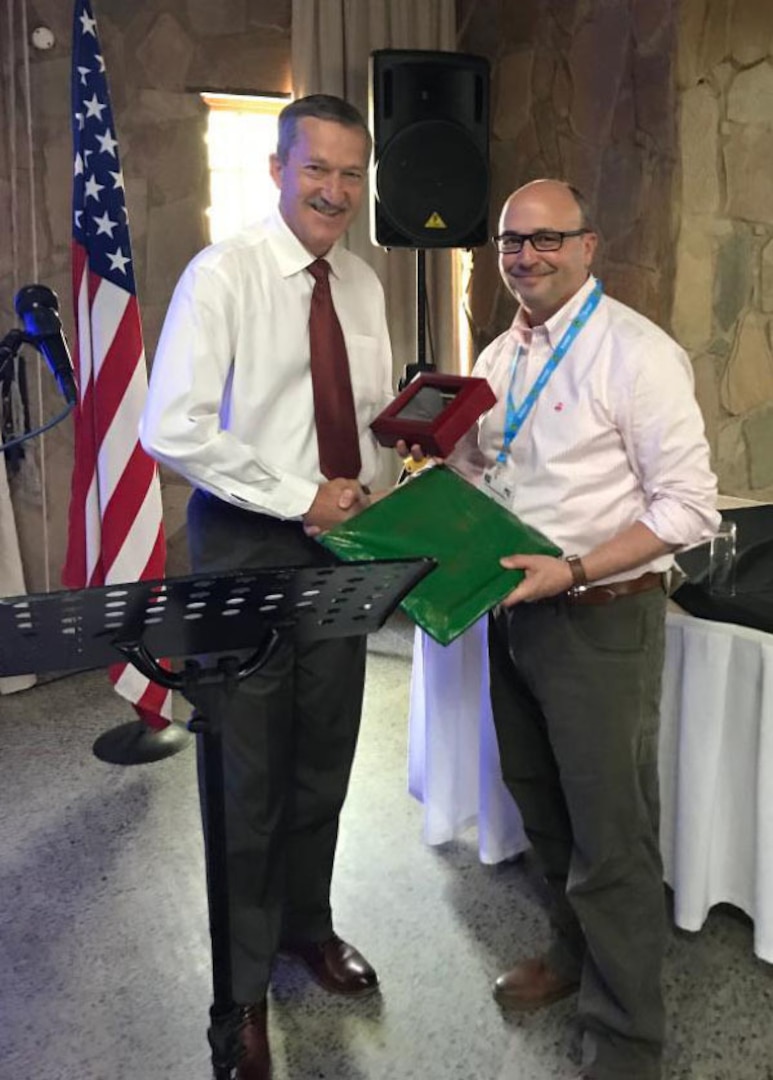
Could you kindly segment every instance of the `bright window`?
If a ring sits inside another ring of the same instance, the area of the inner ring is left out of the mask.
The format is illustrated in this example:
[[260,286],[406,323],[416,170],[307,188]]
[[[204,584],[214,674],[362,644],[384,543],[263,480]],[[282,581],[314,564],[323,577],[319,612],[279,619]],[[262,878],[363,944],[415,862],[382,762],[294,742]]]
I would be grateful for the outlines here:
[[211,205],[207,210],[211,242],[217,242],[265,216],[277,203],[278,191],[269,173],[269,155],[276,151],[277,133],[277,116],[290,99],[283,97],[259,97],[205,93],[201,96],[210,109],[206,139],[208,147]]

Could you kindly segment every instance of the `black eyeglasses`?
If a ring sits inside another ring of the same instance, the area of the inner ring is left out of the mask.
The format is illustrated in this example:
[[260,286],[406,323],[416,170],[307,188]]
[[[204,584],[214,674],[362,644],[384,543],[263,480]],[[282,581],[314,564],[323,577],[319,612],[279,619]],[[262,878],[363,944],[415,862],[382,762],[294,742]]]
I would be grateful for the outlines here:
[[523,249],[525,244],[528,240],[536,252],[547,252],[559,250],[562,246],[565,239],[586,234],[593,231],[587,228],[581,228],[576,230],[566,231],[542,230],[529,234],[521,234],[513,232],[506,232],[491,239],[500,254],[519,254]]

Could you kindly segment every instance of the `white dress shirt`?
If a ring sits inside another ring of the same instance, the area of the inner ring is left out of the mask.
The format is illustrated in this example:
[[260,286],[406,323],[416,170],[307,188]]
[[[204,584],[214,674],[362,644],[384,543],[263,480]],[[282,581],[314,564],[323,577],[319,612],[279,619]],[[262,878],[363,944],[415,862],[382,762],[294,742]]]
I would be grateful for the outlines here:
[[[669,336],[641,314],[604,295],[552,375],[511,445],[503,469],[512,491],[510,509],[523,520],[541,531],[567,554],[584,554],[639,521],[664,542],[682,548],[709,538],[718,526],[716,478],[711,470],[703,420],[694,396],[692,370],[686,353]],[[493,466],[503,445],[507,398],[517,354],[512,398],[518,406],[596,284],[592,276],[566,305],[540,327],[529,328],[520,310],[511,327],[482,352],[472,374],[488,379],[498,402],[479,422],[473,458],[478,478],[483,467]],[[636,569],[603,580],[615,580],[667,569],[674,561],[668,554]],[[472,446],[469,440],[449,462],[462,465]]]
[[[148,453],[198,486],[231,503],[282,518],[299,518],[307,511],[325,478],[319,468],[310,365],[308,322],[313,279],[305,269],[314,259],[284,222],[278,210],[265,221],[203,251],[186,268],[173,295],[154,360],[147,403],[140,428],[141,442]],[[378,447],[368,425],[392,398],[392,361],[381,285],[372,269],[338,244],[327,255],[333,300],[346,342],[360,443],[362,484],[370,484],[376,472]]]

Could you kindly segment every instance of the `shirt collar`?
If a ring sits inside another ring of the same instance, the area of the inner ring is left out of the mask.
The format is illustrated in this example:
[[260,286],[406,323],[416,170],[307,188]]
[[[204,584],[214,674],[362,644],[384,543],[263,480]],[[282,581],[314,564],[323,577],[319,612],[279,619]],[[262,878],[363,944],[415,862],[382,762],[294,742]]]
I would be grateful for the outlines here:
[[[289,227],[277,207],[264,222],[269,244],[279,267],[280,274],[284,277],[290,277],[305,269],[317,258],[309,252]],[[341,277],[343,270],[340,245],[338,241],[324,256],[329,265],[334,276]]]
[[588,279],[574,295],[549,319],[538,327],[533,328],[528,325],[522,307],[518,311],[511,325],[510,332],[517,343],[527,348],[530,346],[534,333],[544,337],[551,348],[555,348],[568,328],[570,323],[580,310],[596,284],[596,280],[593,275],[589,275]]

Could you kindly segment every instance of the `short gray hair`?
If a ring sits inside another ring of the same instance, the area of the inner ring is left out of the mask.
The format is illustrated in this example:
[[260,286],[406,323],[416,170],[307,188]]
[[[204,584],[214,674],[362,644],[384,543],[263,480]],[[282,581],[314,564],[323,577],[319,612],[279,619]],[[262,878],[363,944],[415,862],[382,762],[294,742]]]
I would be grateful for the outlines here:
[[366,123],[358,109],[343,99],[332,95],[314,94],[296,100],[287,105],[280,113],[278,119],[278,134],[277,155],[280,161],[284,164],[296,139],[298,121],[307,117],[334,122],[350,128],[360,130],[366,138],[367,152],[369,157],[372,144],[371,136]]
[[589,202],[581,191],[571,183],[564,181],[568,190],[572,195],[580,211],[581,217],[581,227],[591,231],[595,231]]

